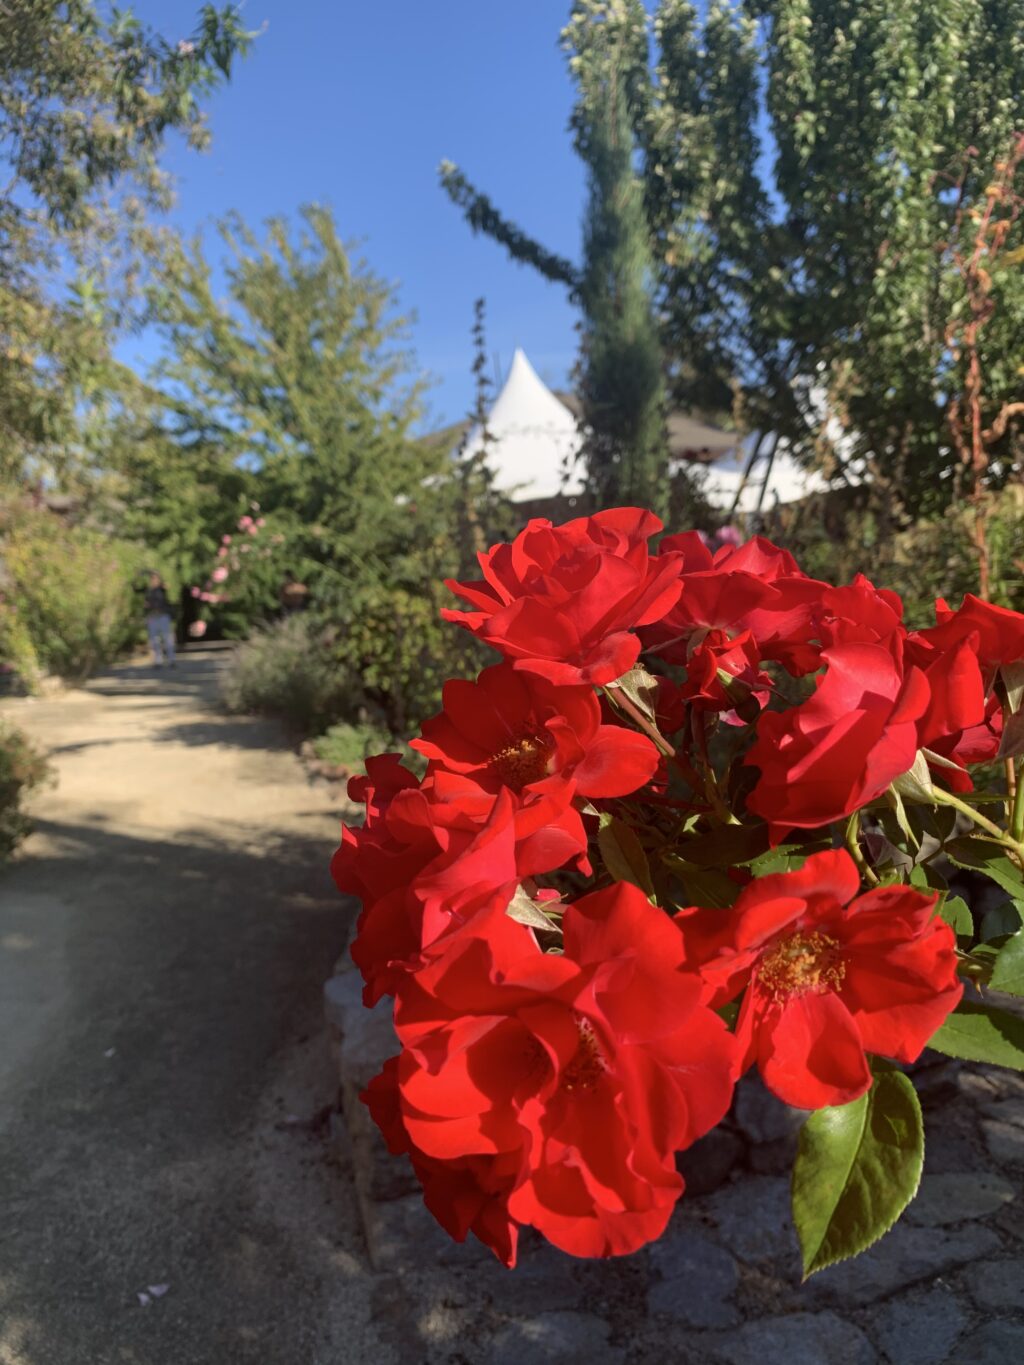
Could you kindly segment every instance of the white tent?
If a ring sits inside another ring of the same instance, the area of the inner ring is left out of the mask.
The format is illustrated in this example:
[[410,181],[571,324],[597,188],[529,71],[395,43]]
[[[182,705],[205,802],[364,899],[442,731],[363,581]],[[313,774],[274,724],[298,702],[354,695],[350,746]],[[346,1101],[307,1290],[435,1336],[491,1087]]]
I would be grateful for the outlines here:
[[[582,444],[576,416],[570,407],[573,397],[555,395],[538,376],[521,348],[516,349],[508,376],[487,418],[487,462],[496,488],[518,502],[550,499],[562,495],[573,499],[585,490],[577,458]],[[682,412],[672,412],[668,420],[669,445],[673,460],[685,461],[698,475],[709,503],[718,510],[730,512],[739,489],[736,511],[747,514],[799,500],[830,485],[821,475],[804,469],[791,455],[783,442],[776,443],[774,456],[769,459],[770,440],[761,443],[758,456],[748,470],[751,451],[757,448],[759,433],[736,442],[734,434],[706,425]],[[484,435],[478,424],[469,431],[458,458],[467,459],[480,454]]]
[[[581,441],[574,416],[537,375],[522,349],[517,348],[506,380],[487,418],[487,461],[497,490],[510,494],[514,501],[541,500],[562,494],[577,497],[584,489],[576,463]],[[478,425],[470,431],[461,458],[470,458],[480,452],[484,434]]]
[[[772,454],[773,443],[770,439],[759,446],[756,435],[704,467],[701,488],[710,505],[727,513],[735,506],[737,513],[748,514],[799,501],[813,493],[826,491],[831,485],[820,473],[805,468],[796,461],[783,442],[777,442]],[[751,453],[759,450],[752,462]]]

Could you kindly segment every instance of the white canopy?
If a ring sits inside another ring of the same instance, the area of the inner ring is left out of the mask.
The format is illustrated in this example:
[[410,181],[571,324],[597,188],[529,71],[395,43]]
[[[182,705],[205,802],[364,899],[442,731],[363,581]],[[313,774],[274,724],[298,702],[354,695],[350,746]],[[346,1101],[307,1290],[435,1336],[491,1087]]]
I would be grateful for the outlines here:
[[[496,488],[517,502],[579,496],[585,488],[577,458],[582,444],[577,419],[564,400],[551,391],[538,376],[521,348],[516,349],[507,378],[487,417],[487,462]],[[758,439],[757,434],[729,447],[730,434],[701,424],[678,412],[669,421],[670,446],[676,455],[684,450],[712,452],[708,461],[690,459],[686,462],[699,474],[705,495],[714,508],[728,512],[742,483],[737,510],[746,514],[799,500],[830,485],[820,474],[804,469],[780,441],[769,466],[766,450],[773,443],[766,441],[758,458],[743,480],[750,454]],[[470,430],[459,456],[465,460],[479,454],[483,443],[483,432],[478,424]]]
[[[507,379],[490,412],[487,422],[487,461],[497,490],[510,494],[514,501],[540,500],[563,494],[577,497],[583,490],[583,482],[576,465],[581,439],[573,415],[537,375],[522,349],[517,347]],[[470,431],[461,456],[468,459],[480,452],[483,434],[478,425]]]
[[772,443],[767,441],[748,472],[747,467],[757,439],[756,435],[704,467],[701,488],[710,505],[727,513],[733,506],[737,491],[741,489],[735,509],[742,514],[748,514],[799,501],[813,493],[826,491],[830,485],[820,473],[806,469],[796,461],[783,442],[779,442],[772,459],[768,454]]

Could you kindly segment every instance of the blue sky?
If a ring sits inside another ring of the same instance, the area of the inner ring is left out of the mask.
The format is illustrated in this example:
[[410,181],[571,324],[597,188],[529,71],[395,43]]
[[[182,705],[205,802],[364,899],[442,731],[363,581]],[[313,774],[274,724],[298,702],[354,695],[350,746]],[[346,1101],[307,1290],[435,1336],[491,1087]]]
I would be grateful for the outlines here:
[[[523,346],[544,380],[563,385],[576,355],[575,316],[562,290],[509,260],[488,238],[474,237],[437,185],[437,164],[451,158],[506,211],[555,251],[578,258],[584,177],[566,131],[573,93],[557,38],[569,10],[568,0],[446,0],[436,5],[417,0],[245,0],[246,27],[265,30],[231,83],[208,102],[214,147],[201,156],[172,143],[166,163],[178,179],[178,203],[171,220],[189,232],[234,208],[252,223],[312,200],[332,206],[344,237],[359,239],[374,270],[397,286],[402,307],[417,314],[413,339],[419,362],[437,381],[430,395],[433,425],[462,416],[472,401],[470,331],[474,298],[487,298],[489,352],[506,369],[516,345]],[[186,36],[193,28],[199,0],[135,0],[132,9],[170,39]],[[152,349],[139,341],[126,354],[143,356]]]

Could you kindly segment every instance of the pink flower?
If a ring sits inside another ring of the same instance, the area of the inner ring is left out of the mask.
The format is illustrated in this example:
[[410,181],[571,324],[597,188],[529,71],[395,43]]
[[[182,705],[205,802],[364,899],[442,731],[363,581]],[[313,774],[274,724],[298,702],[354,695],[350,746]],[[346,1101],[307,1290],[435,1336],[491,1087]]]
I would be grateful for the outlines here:
[[207,623],[202,620],[198,620],[191,623],[188,628],[188,633],[191,638],[197,639],[201,638],[205,635],[207,628]]
[[238,530],[247,530],[253,525],[253,519],[248,515],[243,515],[238,522]]
[[211,577],[214,582],[222,582],[226,580],[228,576],[228,569],[224,566],[218,566],[213,571]]
[[228,549],[226,545],[222,545],[218,550],[218,558],[225,558],[228,554]]
[[226,534],[222,536],[222,544],[227,545],[231,544],[232,540],[232,536],[230,534]]
[[193,586],[190,590],[190,595],[194,598],[200,597],[201,589],[197,586]]

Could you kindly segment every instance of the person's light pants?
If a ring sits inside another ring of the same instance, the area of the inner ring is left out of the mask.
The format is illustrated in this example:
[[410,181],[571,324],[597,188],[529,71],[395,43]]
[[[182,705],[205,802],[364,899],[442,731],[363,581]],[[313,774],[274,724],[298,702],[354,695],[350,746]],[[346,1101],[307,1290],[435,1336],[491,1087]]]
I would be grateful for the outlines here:
[[175,647],[173,625],[170,617],[164,613],[163,615],[147,617],[147,628],[150,646],[152,650],[154,664],[158,666],[164,662],[175,663]]

